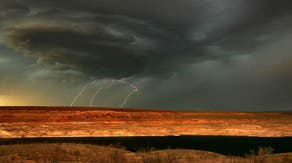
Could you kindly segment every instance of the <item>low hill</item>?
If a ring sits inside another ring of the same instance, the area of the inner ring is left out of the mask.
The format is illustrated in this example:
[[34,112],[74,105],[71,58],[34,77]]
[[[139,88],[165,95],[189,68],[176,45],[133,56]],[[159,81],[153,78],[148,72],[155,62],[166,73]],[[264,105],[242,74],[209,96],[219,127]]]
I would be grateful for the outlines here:
[[255,154],[242,157],[228,156],[206,151],[191,150],[173,149],[157,151],[153,149],[148,150],[146,149],[142,149],[138,152],[130,152],[125,150],[108,146],[102,146],[78,144],[37,144],[15,145],[10,145],[0,146],[0,162],[10,163],[11,162],[19,162],[30,163],[45,162],[76,163],[74,162],[90,163],[94,162],[99,163],[127,163],[125,162],[134,163],[153,163],[170,162],[183,163],[198,162],[211,163],[215,162],[222,163],[253,163],[260,162],[271,163],[280,162],[287,163],[292,161],[292,153],[272,154],[267,150],[264,149],[263,152],[259,152]]

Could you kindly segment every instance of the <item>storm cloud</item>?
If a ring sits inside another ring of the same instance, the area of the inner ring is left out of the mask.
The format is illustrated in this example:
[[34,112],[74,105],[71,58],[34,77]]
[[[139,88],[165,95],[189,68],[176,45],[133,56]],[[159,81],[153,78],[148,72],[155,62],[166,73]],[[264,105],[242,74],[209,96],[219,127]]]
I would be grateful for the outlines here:
[[[289,98],[292,94],[290,73],[292,70],[290,64],[292,51],[289,44],[291,40],[292,12],[292,2],[285,0],[274,1],[270,0],[200,0],[183,1],[175,0],[171,1],[161,0],[142,1],[126,0],[122,1],[114,0],[89,0],[85,2],[81,1],[54,0],[48,1],[27,0],[10,1],[0,0],[0,43],[7,48],[19,54],[18,63],[22,55],[32,62],[26,64],[26,71],[23,80],[50,81],[53,88],[56,82],[68,82],[69,88],[62,88],[62,94],[72,93],[70,88],[77,90],[83,84],[94,79],[125,79],[135,83],[141,88],[142,92],[136,95],[129,105],[133,107],[171,108],[184,109],[260,110],[289,110]],[[2,58],[7,58],[2,51]],[[118,90],[107,90],[114,93]],[[8,73],[10,68],[6,67]]]

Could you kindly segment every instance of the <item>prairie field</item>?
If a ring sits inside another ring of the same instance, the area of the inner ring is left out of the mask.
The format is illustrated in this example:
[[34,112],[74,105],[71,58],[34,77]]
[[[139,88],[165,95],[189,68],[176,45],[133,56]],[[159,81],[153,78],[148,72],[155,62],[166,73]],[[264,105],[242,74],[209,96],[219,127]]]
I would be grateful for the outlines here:
[[100,108],[76,107],[0,107],[0,138],[38,137],[83,137],[136,136],[158,136],[181,135],[193,135],[238,136],[278,137],[292,136],[292,112],[260,112],[256,113],[248,112],[219,112],[197,111],[160,111],[154,110],[132,109]]

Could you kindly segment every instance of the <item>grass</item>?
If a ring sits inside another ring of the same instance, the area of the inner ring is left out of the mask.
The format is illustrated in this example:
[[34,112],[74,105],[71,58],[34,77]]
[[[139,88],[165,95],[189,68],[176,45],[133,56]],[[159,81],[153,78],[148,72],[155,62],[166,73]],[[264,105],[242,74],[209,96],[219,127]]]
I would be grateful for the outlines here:
[[157,150],[153,148],[141,149],[137,152],[130,152],[122,148],[118,148],[110,146],[100,146],[94,145],[57,143],[53,144],[48,144],[45,143],[41,144],[10,145],[0,146],[0,162],[10,163],[19,162],[49,163],[67,163],[71,162],[94,163],[92,162],[101,163],[176,163],[206,162],[237,163],[281,163],[292,162],[292,153],[272,154],[273,150],[271,147],[260,147],[256,150],[254,150],[242,157],[228,156],[211,152],[193,150],[175,149]]

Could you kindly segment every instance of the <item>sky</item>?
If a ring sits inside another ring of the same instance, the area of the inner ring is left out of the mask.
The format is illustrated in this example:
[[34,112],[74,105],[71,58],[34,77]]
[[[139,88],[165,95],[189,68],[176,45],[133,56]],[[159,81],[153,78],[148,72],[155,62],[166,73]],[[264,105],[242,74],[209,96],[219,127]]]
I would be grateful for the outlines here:
[[[145,1],[129,0],[42,0],[0,0],[0,105],[21,105],[70,106],[73,101],[73,106],[120,107],[183,110],[216,110],[239,111],[292,111],[292,1],[288,0],[170,0],[149,0]],[[117,80],[128,82],[137,87],[138,91],[134,93],[135,87]]]

